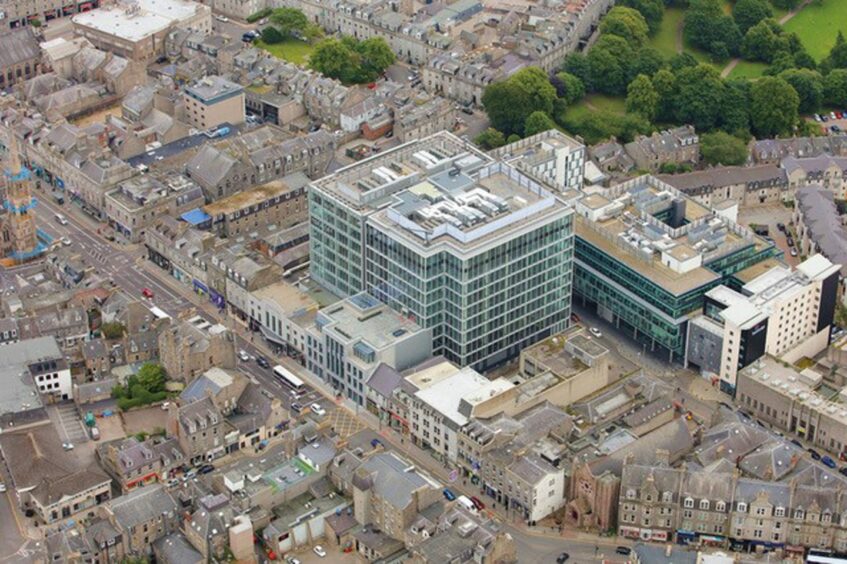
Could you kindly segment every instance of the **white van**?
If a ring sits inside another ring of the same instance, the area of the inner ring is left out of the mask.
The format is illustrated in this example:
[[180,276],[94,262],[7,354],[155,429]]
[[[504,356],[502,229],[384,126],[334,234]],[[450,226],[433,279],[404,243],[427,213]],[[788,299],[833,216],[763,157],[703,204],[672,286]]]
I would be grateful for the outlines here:
[[475,504],[466,496],[462,495],[457,498],[457,502],[469,511],[474,512],[474,514],[477,510]]

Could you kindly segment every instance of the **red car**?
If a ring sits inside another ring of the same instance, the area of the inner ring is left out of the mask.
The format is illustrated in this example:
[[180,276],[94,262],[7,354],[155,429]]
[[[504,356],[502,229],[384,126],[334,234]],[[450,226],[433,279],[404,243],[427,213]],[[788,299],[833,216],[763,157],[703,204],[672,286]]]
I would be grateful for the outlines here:
[[470,499],[478,511],[483,511],[481,510],[485,509],[485,504],[475,496],[471,496]]
[[154,296],[153,291],[146,287],[142,289],[142,294],[145,298],[152,299]]

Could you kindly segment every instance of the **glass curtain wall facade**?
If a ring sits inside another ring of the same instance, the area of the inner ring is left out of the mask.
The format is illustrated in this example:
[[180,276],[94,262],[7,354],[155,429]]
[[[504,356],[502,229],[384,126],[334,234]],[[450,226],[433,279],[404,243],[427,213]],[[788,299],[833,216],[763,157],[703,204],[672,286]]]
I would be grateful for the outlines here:
[[367,225],[367,236],[365,270],[367,290],[379,299],[433,331],[433,351],[462,366],[470,365],[479,370],[487,370],[518,354],[523,347],[566,328],[569,317],[572,287],[574,242],[573,212],[566,212],[528,232],[490,244],[469,256],[449,250],[449,245],[426,250],[372,224]]
[[310,230],[310,270],[312,278],[331,292],[341,297],[353,295],[363,290],[363,217],[331,197],[316,190],[310,190],[309,196]]

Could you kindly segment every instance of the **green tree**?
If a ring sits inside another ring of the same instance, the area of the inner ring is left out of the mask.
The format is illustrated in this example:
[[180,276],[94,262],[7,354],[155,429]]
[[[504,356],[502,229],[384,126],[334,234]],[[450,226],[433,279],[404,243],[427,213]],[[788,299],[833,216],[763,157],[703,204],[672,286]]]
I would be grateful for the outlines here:
[[317,44],[309,59],[309,67],[329,77],[344,81],[348,81],[353,77],[359,66],[358,56],[343,42],[335,38],[327,38]]
[[591,84],[596,92],[612,95],[619,95],[625,91],[627,80],[627,73],[613,54],[607,50],[592,49],[589,54],[588,58],[591,66]]
[[665,62],[661,54],[655,49],[651,47],[642,47],[636,54],[635,58],[629,66],[629,75],[633,78],[639,74],[643,74],[649,76],[653,75],[665,66]]
[[732,14],[741,34],[745,34],[752,27],[763,20],[773,16],[771,5],[767,0],[737,0],[733,8]]
[[633,49],[641,48],[647,40],[649,29],[648,25],[643,16],[637,10],[623,6],[616,6],[609,11],[605,17],[601,20],[600,29],[600,34],[609,34],[621,37],[627,41]]
[[722,49],[731,55],[738,52],[742,37],[738,27],[732,18],[724,13],[720,0],[691,0],[690,4],[684,19],[684,36],[694,45],[712,53],[722,44]]
[[831,105],[841,107],[847,106],[847,69],[834,69],[824,78],[824,92],[826,102]]
[[587,91],[594,91],[590,81],[591,77],[590,63],[584,53],[578,53],[572,53],[567,56],[562,66],[563,71],[576,77],[581,80],[584,86]]
[[372,81],[379,77],[389,66],[395,62],[396,57],[394,53],[382,37],[373,37],[362,41],[356,46],[356,50],[359,54],[361,58],[361,63],[362,82],[367,82]]
[[305,39],[305,33],[310,24],[308,18],[299,9],[283,7],[285,8],[278,8],[273,10],[270,16],[270,20],[274,23],[279,32],[286,38],[295,37],[301,39]]
[[839,31],[834,45],[823,63],[828,69],[847,68],[847,43],[841,31]]
[[654,34],[659,30],[664,13],[664,2],[661,0],[622,0],[618,5],[632,8],[638,11],[643,17],[648,26],[650,34]]
[[511,76],[508,80],[516,85],[523,90],[528,95],[533,111],[540,111],[549,114],[553,111],[553,105],[557,97],[556,91],[555,87],[551,84],[545,71],[538,67],[533,66],[524,68]]
[[702,64],[695,67],[688,67],[681,70],[676,76],[676,95],[674,99],[676,121],[693,125],[697,131],[711,131],[719,122],[722,102],[725,91],[725,86],[717,70],[711,65]]
[[34,19],[29,20],[29,25],[35,28],[39,28],[43,25],[42,24],[41,20],[37,18],[32,18]]
[[665,122],[669,122],[674,120],[674,107],[676,95],[676,77],[672,72],[666,69],[662,69],[654,74],[651,81],[659,97],[657,108],[656,118],[660,121]]
[[799,96],[789,83],[779,77],[763,77],[752,84],[750,90],[750,106],[751,122],[754,133],[761,138],[769,138],[790,133],[798,120]]
[[118,339],[124,336],[125,327],[119,322],[115,321],[116,322],[112,322],[104,323],[101,327],[101,332],[103,336],[107,339]]
[[166,378],[165,370],[158,364],[147,362],[142,365],[136,377],[138,385],[148,392],[153,393],[159,392],[164,390],[164,385]]
[[745,163],[748,155],[747,144],[742,140],[738,138],[721,131],[717,131],[712,133],[707,133],[700,136],[700,150],[703,161],[711,165],[741,165]]
[[824,92],[823,78],[817,71],[806,69],[789,69],[779,74],[779,77],[789,83],[797,93],[800,101],[799,108],[799,112],[803,114],[807,114],[818,111],[822,103]]
[[774,30],[773,20],[763,20],[750,28],[745,35],[742,44],[741,53],[744,58],[753,61],[759,61],[770,63],[774,58],[776,54],[782,51],[779,39],[778,30]]
[[749,103],[749,91],[750,81],[746,80],[732,80],[724,82],[725,91],[722,97],[719,124],[720,127],[736,136],[748,135],[750,128]]
[[488,128],[477,136],[475,140],[475,143],[484,149],[494,149],[502,146],[506,144],[506,140],[503,133],[493,128]]
[[493,128],[507,134],[523,132],[526,119],[534,109],[527,93],[521,87],[508,80],[493,83],[486,87],[482,98],[482,102]]
[[697,60],[691,53],[683,52],[684,53],[679,53],[670,58],[669,63],[670,68],[674,73],[686,67],[696,67],[699,63]]
[[585,96],[585,86],[582,80],[576,76],[567,72],[563,71],[556,74],[556,77],[561,85],[561,90],[557,89],[557,95],[564,100],[569,105],[575,104]]
[[771,0],[772,4],[776,7],[785,10],[792,10],[798,6],[800,0]]
[[556,128],[556,124],[548,114],[541,111],[535,111],[526,118],[524,137],[529,137],[529,136]]
[[277,28],[272,26],[268,26],[263,29],[261,33],[261,37],[263,42],[270,45],[279,43],[283,41],[284,37]]
[[653,85],[651,79],[646,75],[640,74],[627,86],[626,111],[640,115],[649,121],[653,120],[657,113],[660,100],[660,96],[656,89]]
[[519,135],[513,133],[513,134],[509,135],[507,139],[506,140],[506,144],[509,144],[517,142],[521,140],[521,138]]

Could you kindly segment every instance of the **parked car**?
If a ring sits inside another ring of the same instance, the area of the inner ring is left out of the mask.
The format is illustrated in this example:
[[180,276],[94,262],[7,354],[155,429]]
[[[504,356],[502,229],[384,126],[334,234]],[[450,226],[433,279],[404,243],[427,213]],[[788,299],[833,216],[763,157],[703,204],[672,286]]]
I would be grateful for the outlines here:
[[322,558],[326,556],[327,554],[323,547],[319,545],[318,545],[313,548],[313,552],[318,556]]
[[631,550],[629,547],[623,546],[617,546],[615,550],[616,554],[627,555],[631,554]]
[[201,466],[198,470],[198,474],[204,475],[214,471],[215,467],[214,465],[209,463],[210,464],[205,464]]
[[196,476],[196,472],[194,470],[190,470],[184,474],[182,479],[184,483],[188,481]]
[[821,460],[821,456],[818,452],[813,449],[809,448],[808,453],[810,454],[811,458],[818,461]]
[[250,356],[245,350],[241,349],[240,351],[239,349],[238,355],[241,361],[246,362],[250,361]]
[[0,493],[2,493],[6,492],[7,489],[4,483],[0,482]]
[[847,466],[846,466],[839,469],[839,473],[840,473],[845,476],[847,476]]
[[795,257],[799,254],[798,253],[795,247],[790,247],[789,251],[791,256],[794,257]]
[[821,457],[821,462],[828,467],[833,469],[837,468],[837,464],[836,463],[830,456],[826,455],[825,455]]
[[814,120],[817,122],[821,122],[822,120],[820,115],[816,113],[815,115],[814,113]]
[[225,16],[220,15],[216,15],[215,18],[217,20],[221,22],[225,23],[229,22],[229,18]]
[[778,230],[784,232],[785,232],[786,228],[785,229],[785,224],[781,222],[778,222],[777,225]]
[[74,449],[74,447],[73,443],[68,442],[62,444],[64,450],[68,451]]
[[261,367],[266,369],[270,367],[268,360],[266,359],[262,356],[257,356],[256,359],[257,364]]
[[317,415],[321,417],[325,416],[327,412],[326,411],[319,403],[313,403],[311,406],[311,411]]
[[456,495],[448,488],[444,488],[443,492],[442,492],[444,496],[448,501],[452,501],[456,499]]
[[595,327],[591,327],[589,330],[592,335],[597,338],[598,338],[602,337],[602,333],[600,330]]
[[801,444],[797,439],[792,439],[790,442],[796,446],[802,448],[803,448],[802,442]]
[[569,558],[569,554],[567,552],[563,552],[558,556],[556,560],[557,564],[562,564],[566,562]]
[[482,511],[485,507],[485,504],[475,496],[470,496],[471,501],[478,511]]

